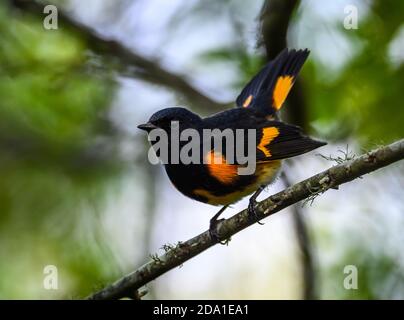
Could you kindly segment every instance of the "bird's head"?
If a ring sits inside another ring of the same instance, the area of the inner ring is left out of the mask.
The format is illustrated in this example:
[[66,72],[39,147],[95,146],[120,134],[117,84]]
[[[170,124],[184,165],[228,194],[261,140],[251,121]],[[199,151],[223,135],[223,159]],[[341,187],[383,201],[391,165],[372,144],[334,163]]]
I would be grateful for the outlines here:
[[171,122],[179,122],[180,128],[192,128],[197,126],[202,120],[199,116],[184,108],[174,107],[170,108],[163,109],[157,112],[152,115],[147,123],[139,125],[138,128],[149,132],[154,129],[162,129],[169,132],[171,128]]

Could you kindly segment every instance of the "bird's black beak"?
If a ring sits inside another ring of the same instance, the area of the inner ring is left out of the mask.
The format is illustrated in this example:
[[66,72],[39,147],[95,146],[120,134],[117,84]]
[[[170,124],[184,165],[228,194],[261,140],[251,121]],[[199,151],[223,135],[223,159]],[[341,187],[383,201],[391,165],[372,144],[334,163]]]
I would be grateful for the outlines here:
[[147,131],[150,131],[157,128],[158,127],[153,124],[149,122],[144,124],[138,125],[138,127],[139,129]]

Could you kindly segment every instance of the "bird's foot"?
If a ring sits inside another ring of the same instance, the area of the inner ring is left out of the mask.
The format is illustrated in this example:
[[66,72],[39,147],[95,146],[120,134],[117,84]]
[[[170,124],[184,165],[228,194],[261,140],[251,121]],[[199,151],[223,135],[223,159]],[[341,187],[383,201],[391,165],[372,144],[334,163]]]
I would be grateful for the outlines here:
[[210,236],[214,241],[219,243],[223,245],[227,245],[229,243],[230,239],[230,238],[224,240],[220,238],[218,231],[218,224],[225,220],[226,219],[211,219],[210,221],[209,232]]
[[259,217],[256,210],[257,202],[252,196],[249,201],[248,210],[247,208],[248,216],[249,220],[254,223],[256,222],[257,223],[260,225],[264,225],[265,224],[259,221]]

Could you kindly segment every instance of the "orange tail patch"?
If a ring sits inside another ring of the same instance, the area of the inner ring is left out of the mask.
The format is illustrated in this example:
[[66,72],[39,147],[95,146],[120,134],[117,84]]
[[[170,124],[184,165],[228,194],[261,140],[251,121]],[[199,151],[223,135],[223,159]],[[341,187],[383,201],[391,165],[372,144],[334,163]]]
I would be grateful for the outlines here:
[[287,96],[293,85],[293,81],[294,77],[292,76],[286,75],[288,76],[281,76],[278,78],[274,88],[273,95],[273,107],[277,110],[279,110],[282,106]]
[[244,107],[248,107],[251,103],[253,98],[253,95],[249,95],[245,101],[244,101],[242,106]]

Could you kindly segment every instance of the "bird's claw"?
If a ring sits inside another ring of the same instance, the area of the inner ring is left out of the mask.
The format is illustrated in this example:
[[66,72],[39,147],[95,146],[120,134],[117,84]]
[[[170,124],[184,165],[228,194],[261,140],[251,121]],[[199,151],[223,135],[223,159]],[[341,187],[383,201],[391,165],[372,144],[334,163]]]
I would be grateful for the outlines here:
[[248,211],[248,216],[251,222],[257,223],[260,225],[264,225],[264,223],[260,222],[259,219],[258,215],[256,210],[257,202],[255,199],[251,199],[249,200]]
[[211,220],[210,223],[209,232],[210,236],[214,241],[219,243],[223,245],[227,245],[229,243],[230,239],[230,238],[224,240],[220,239],[220,236],[219,236],[217,227],[219,223],[225,220],[226,219],[218,219],[214,220]]

